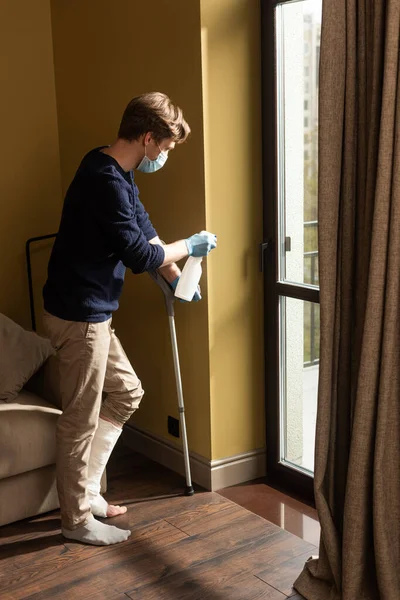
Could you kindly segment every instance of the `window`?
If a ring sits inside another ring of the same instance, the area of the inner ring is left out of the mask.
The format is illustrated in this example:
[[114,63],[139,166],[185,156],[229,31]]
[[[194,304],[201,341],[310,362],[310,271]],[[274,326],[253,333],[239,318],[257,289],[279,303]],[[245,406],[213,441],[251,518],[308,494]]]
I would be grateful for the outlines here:
[[[280,323],[279,334],[281,387],[280,391],[281,437],[281,460],[311,472],[314,467],[313,458],[319,355],[318,250],[318,217],[317,213],[318,155],[317,141],[318,135],[318,95],[317,80],[310,78],[311,65],[319,61],[319,46],[316,41],[320,32],[322,0],[300,0],[281,4],[277,6],[278,66],[278,181],[282,182],[278,195],[279,233],[281,244],[279,281],[290,283],[294,287],[300,285],[299,293],[288,297],[281,292],[279,302]],[[289,252],[283,242],[289,238],[291,242]],[[314,291],[310,294],[304,292],[308,286]],[[303,116],[303,131],[301,127],[301,116]],[[299,93],[303,86],[303,94]]]
[[[319,35],[321,24],[322,0],[290,0],[276,3],[264,2],[265,28],[263,46],[263,63],[269,66],[264,70],[263,105],[264,116],[268,124],[263,137],[266,160],[264,164],[265,204],[264,237],[274,249],[270,261],[265,261],[265,332],[267,373],[266,378],[266,393],[268,464],[267,471],[271,480],[300,494],[312,494],[312,484],[319,363],[319,319],[318,227],[318,78],[314,76],[319,58]],[[276,101],[271,101],[271,88],[276,89]]]

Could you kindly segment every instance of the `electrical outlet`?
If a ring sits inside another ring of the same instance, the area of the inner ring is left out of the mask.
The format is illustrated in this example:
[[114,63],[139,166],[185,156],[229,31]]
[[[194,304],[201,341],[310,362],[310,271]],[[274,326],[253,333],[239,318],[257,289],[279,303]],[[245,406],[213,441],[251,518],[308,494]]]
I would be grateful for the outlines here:
[[179,424],[179,420],[170,416],[168,416],[168,433],[175,437],[179,438],[180,437]]

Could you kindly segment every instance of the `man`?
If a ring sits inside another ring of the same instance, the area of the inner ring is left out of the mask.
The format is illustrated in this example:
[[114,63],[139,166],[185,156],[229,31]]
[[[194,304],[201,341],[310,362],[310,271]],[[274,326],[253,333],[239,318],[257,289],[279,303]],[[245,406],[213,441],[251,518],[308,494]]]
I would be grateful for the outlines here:
[[99,522],[93,516],[110,517],[126,512],[126,507],[110,506],[100,494],[100,480],[108,459],[125,423],[138,407],[144,392],[111,325],[112,313],[118,308],[126,267],[136,274],[158,269],[166,280],[175,288],[180,274],[175,262],[189,256],[206,256],[216,245],[216,237],[206,231],[167,245],[162,244],[139,198],[133,175],[134,168],[151,174],[163,166],[175,145],[185,141],[190,131],[180,108],[173,105],[165,94],[149,93],[133,99],[124,112],[116,141],[109,146],[94,149],[84,157],[66,194],[59,230],[49,263],[47,280],[43,291],[45,312],[44,323],[46,333],[56,349],[63,411],[59,418],[56,432],[57,448],[57,486],[60,503],[62,532],[65,537],[95,545],[107,545],[126,540],[131,532]]

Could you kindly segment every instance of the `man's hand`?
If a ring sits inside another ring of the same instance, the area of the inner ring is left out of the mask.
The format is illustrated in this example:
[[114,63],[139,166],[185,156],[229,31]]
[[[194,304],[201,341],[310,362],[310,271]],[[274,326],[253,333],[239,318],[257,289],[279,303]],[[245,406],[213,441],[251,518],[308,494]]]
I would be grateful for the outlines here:
[[217,243],[217,236],[205,231],[203,231],[184,240],[179,240],[170,244],[164,244],[157,236],[150,240],[149,241],[150,244],[157,244],[163,246],[164,252],[164,259],[163,266],[171,265],[172,263],[177,262],[188,256],[202,257],[208,255],[210,251],[216,247]]

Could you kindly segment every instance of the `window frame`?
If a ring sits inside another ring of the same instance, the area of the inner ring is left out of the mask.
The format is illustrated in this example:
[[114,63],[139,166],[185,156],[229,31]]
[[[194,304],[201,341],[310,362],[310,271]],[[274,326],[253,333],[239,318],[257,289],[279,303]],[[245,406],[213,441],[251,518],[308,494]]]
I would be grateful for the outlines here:
[[279,205],[278,192],[278,114],[275,10],[277,6],[293,2],[293,0],[262,0],[261,5],[261,14],[262,126],[263,219],[263,236],[262,259],[264,279],[264,310],[265,370],[266,441],[267,451],[267,483],[310,505],[314,506],[314,478],[308,474],[280,463],[280,372],[279,365],[280,347],[279,343],[280,329],[279,309],[281,296],[290,297],[305,301],[319,303],[320,297],[319,288],[279,281],[278,218]]

